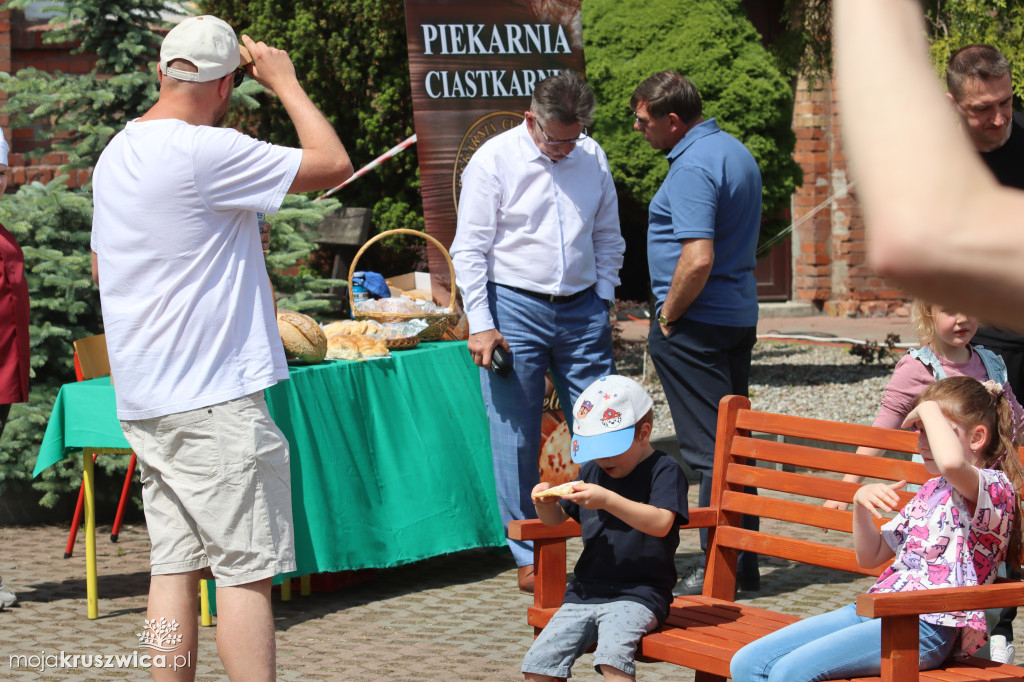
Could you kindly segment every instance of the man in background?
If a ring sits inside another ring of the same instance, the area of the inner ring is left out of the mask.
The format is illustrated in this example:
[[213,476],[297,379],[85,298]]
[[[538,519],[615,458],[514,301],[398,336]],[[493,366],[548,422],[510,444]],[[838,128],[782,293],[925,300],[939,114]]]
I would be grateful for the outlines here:
[[[1024,114],[1012,111],[1013,90],[1009,62],[996,47],[982,44],[964,46],[951,56],[946,71],[947,94],[971,143],[1001,185],[1024,190]],[[1000,354],[1006,364],[1009,383],[1015,395],[1021,396],[1024,389],[1024,337],[1008,329],[982,324],[972,342]],[[1017,611],[1015,607],[1002,608],[998,621],[991,632],[990,649],[992,660],[1012,664],[1014,655],[1012,623]]]
[[[1009,63],[1003,54],[994,47],[980,44],[966,46],[953,54],[947,66],[946,78],[949,98],[958,114],[964,131],[984,162],[1002,185],[1024,190],[1024,114],[1012,111],[1013,91]],[[1006,363],[1011,386],[1017,396],[1024,394],[1024,337],[1009,330],[982,324],[973,341],[1001,355]]]
[[[196,666],[198,580],[208,570],[218,582],[217,651],[231,680],[275,680],[276,650],[270,595],[272,576],[295,570],[288,445],[267,411],[262,390],[288,377],[261,246],[257,213],[275,215],[286,194],[332,187],[353,174],[348,155],[330,125],[303,91],[287,53],[242,36],[252,63],[241,68],[239,43],[231,27],[214,16],[189,17],[169,32],[161,45],[158,102],[111,140],[94,172],[93,275],[99,285],[107,346],[122,430],[138,457],[151,550],[152,573],[147,620],[177,622],[181,643],[175,654],[189,655],[187,669],[152,669],[153,679],[194,679]],[[232,91],[248,74],[278,96],[296,128],[301,149],[274,146],[220,126],[228,110]]]
[[[451,251],[469,322],[469,352],[480,369],[483,397],[491,428],[491,442],[500,514],[507,532],[509,520],[536,517],[530,492],[539,480],[538,460],[546,373],[550,370],[563,405],[573,405],[580,393],[597,378],[614,373],[609,313],[625,249],[619,226],[616,193],[605,153],[587,133],[597,107],[593,93],[579,74],[565,70],[538,83],[522,125],[490,139],[473,155],[463,173],[456,234]],[[533,592],[533,543],[507,540],[517,563],[519,589]],[[488,370],[497,348],[510,353],[512,369],[505,377]]]
[[[648,258],[657,323],[650,324],[649,351],[666,394],[684,462],[701,477],[698,506],[709,506],[719,400],[727,394],[748,395],[751,356],[756,337],[758,309],[754,271],[760,222],[762,180],[758,166],[745,145],[720,129],[714,119],[704,121],[700,96],[694,83],[678,74],[666,71],[651,75],[636,88],[629,103],[635,115],[635,128],[654,149],[665,150],[670,169],[649,207]],[[754,591],[760,588],[756,553],[740,552],[737,584],[739,590]],[[675,594],[701,594],[705,568],[697,564],[681,579]],[[757,528],[757,517],[743,517],[744,527]],[[706,550],[707,530],[700,529],[701,548]]]

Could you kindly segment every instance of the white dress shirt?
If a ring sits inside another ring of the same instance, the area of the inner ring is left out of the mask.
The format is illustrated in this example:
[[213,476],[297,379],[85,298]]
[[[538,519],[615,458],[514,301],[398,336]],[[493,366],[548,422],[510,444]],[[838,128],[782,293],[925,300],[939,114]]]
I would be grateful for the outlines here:
[[490,139],[473,155],[463,173],[456,234],[451,252],[471,334],[495,328],[488,306],[486,286],[488,281],[549,295],[569,295],[594,286],[600,298],[613,301],[625,247],[619,226],[616,192],[605,152],[589,137],[580,142],[568,156],[556,162],[541,153],[530,135],[525,121],[520,126]]

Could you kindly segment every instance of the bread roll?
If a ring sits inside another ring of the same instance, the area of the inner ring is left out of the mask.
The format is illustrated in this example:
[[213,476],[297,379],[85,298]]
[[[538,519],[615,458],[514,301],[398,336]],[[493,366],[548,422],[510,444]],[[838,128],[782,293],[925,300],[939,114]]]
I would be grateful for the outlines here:
[[539,493],[534,494],[534,497],[538,498],[555,497],[560,497],[571,494],[575,491],[573,487],[574,483],[581,483],[583,482],[578,480],[561,484],[547,489]]
[[355,336],[336,334],[328,338],[326,357],[333,359],[339,359],[353,361],[360,360],[361,358]]
[[431,291],[422,289],[412,289],[404,291],[404,295],[410,298],[422,300],[428,302],[433,302],[433,296]]
[[337,334],[348,335],[369,335],[381,333],[383,326],[374,320],[364,319],[366,320],[345,320],[332,322],[324,327],[324,331],[328,338]]
[[369,358],[384,357],[389,355],[386,343],[381,339],[375,339],[364,336],[356,337],[360,355],[365,358]]
[[301,313],[289,312],[279,312],[277,316],[278,327],[284,346],[286,355],[310,363],[319,363],[323,361],[327,348],[327,338],[320,326],[310,317]]

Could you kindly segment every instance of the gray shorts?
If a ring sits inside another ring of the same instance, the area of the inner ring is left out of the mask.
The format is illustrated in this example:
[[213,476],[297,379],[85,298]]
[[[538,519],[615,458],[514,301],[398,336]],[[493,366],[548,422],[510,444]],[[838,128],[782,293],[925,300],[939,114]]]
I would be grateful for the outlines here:
[[221,587],[247,584],[295,570],[294,537],[291,503],[288,443],[270,416],[262,392],[202,408],[155,418],[121,422],[123,433],[137,455],[143,487],[144,510],[151,542],[151,566],[153,575],[184,573],[209,567]]
[[629,675],[635,675],[635,653],[641,638],[657,626],[657,619],[648,608],[637,602],[623,600],[599,604],[563,604],[542,631],[524,658],[521,672],[564,678],[571,678],[571,666],[596,641],[597,645],[594,655],[594,667],[600,673],[600,665],[609,665]]

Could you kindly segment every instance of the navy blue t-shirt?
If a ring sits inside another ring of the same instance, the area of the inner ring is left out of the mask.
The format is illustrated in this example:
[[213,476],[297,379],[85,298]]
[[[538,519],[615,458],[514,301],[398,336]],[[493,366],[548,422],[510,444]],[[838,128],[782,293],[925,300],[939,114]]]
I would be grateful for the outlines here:
[[[619,600],[628,600],[641,603],[652,611],[660,623],[666,619],[677,579],[674,556],[679,543],[679,532],[673,528],[665,537],[654,537],[635,529],[605,510],[587,510],[568,500],[561,500],[560,504],[569,516],[581,523],[584,548],[575,568],[575,577],[568,587],[563,602],[583,604],[604,603]],[[683,470],[673,458],[661,451],[656,451],[637,465],[629,475],[621,479],[610,478],[595,462],[583,463],[579,476],[583,482],[597,484],[630,500],[675,512],[677,524],[686,523],[688,518],[687,490],[688,486]]]

